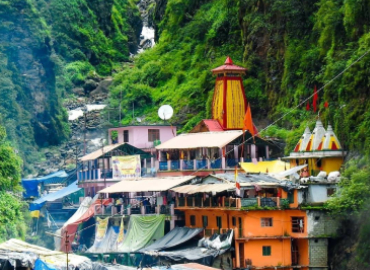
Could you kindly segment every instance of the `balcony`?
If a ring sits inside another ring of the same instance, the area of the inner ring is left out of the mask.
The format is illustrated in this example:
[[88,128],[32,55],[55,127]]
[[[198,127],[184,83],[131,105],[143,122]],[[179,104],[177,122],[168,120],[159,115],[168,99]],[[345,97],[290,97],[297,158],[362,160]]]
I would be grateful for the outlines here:
[[148,214],[161,214],[174,216],[175,214],[175,208],[173,204],[167,205],[162,205],[153,207],[149,206],[144,206],[118,205],[120,206],[114,205],[109,205],[105,206],[105,205],[96,204],[94,210],[94,214],[97,215],[103,216],[124,215],[139,214],[143,215]]
[[239,161],[236,159],[227,159],[223,158],[215,160],[205,159],[198,159],[186,160],[182,159],[178,160],[174,160],[160,161],[159,164],[159,171],[163,172],[170,171],[185,171],[208,170],[218,170],[232,168],[233,170]]
[[281,208],[284,204],[282,206],[281,202],[285,203],[286,199],[281,199],[278,197],[266,197],[246,198],[242,198],[222,197],[219,201],[216,197],[211,197],[204,199],[201,197],[176,197],[176,207],[181,209],[186,208],[233,208],[237,209],[248,210],[248,208],[256,210],[263,209],[277,209]]

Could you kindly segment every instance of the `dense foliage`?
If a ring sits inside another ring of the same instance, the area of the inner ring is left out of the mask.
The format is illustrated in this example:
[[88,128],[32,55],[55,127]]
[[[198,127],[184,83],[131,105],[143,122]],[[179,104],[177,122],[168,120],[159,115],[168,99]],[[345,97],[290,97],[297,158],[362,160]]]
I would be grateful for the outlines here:
[[[251,104],[253,113],[255,119],[268,117],[272,121],[279,118],[312,94],[315,84],[319,89],[347,67],[370,48],[367,30],[370,18],[366,15],[369,8],[367,1],[335,0],[311,0],[307,1],[287,0],[219,0],[197,1],[170,0],[158,1],[154,18],[158,40],[154,48],[136,57],[134,67],[128,67],[116,76],[110,102],[111,108],[118,108],[121,103],[124,125],[132,121],[132,110],[134,106],[136,116],[145,116],[148,122],[160,121],[156,116],[156,110],[161,104],[170,103],[175,109],[175,117],[173,122],[184,126],[182,131],[188,130],[201,119],[209,116],[214,80],[209,70],[222,64],[228,54],[235,62],[248,68],[244,81],[247,97]],[[369,70],[368,66],[370,55],[366,55],[359,63],[348,69],[345,73],[319,93],[319,104],[320,114],[325,123],[331,122],[339,138],[347,148],[365,151],[370,150],[370,141],[368,137],[370,127],[367,123],[370,118],[369,99],[366,95],[369,84]],[[276,123],[274,129],[281,135],[289,139],[287,153],[291,150],[307,123],[311,125],[315,118],[315,114],[305,112],[306,102]],[[324,109],[324,101],[329,101],[329,109]],[[288,134],[287,130],[294,130],[294,134]],[[114,119],[119,119],[117,111]],[[364,141],[365,145],[355,142]]]
[[[74,87],[82,87],[87,75],[94,76],[111,74],[117,64],[128,59],[130,51],[135,53],[141,29],[141,19],[134,0],[14,0],[10,1],[0,0],[0,114],[10,140],[25,160],[27,165],[42,158],[38,152],[39,147],[55,145],[67,139],[70,131],[67,121],[67,113],[62,107],[61,102],[62,98],[69,94]],[[26,167],[26,172],[32,168]]]
[[19,194],[21,190],[20,180],[21,178],[21,166],[22,162],[19,156],[15,154],[14,150],[6,140],[6,132],[4,127],[0,126],[0,242],[14,237],[21,238],[25,238],[26,226],[24,219],[24,212],[26,205],[17,197],[13,194]]

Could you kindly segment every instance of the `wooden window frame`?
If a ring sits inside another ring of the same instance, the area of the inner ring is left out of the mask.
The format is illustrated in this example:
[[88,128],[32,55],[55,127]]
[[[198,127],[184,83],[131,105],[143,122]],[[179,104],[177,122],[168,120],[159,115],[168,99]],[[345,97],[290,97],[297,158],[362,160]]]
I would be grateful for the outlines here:
[[261,227],[273,227],[273,218],[267,217],[263,218],[262,217],[260,221],[261,223]]
[[160,129],[148,129],[148,142],[153,142],[159,140],[160,140]]
[[196,216],[194,215],[190,215],[190,226],[196,226]]
[[[305,218],[303,217],[291,217],[292,231],[294,233],[304,233],[305,231]],[[300,220],[302,220],[302,228],[300,225]]]

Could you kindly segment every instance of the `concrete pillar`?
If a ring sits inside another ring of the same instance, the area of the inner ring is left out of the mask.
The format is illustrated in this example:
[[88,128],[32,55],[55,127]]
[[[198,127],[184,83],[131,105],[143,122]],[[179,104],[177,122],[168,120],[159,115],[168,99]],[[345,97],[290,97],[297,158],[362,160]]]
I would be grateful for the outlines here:
[[155,161],[154,163],[154,157],[151,157],[151,168],[155,167],[154,166]]
[[226,161],[225,157],[222,157],[222,169],[224,170],[226,167]]
[[238,149],[239,148],[236,144],[234,147],[234,153],[235,161],[238,162],[239,153],[237,152],[239,152]]
[[141,206],[141,214],[143,215],[147,214],[145,212],[145,206]]
[[244,158],[242,157],[240,157],[240,163],[243,163],[244,162]]
[[251,147],[251,157],[252,159],[257,157],[257,153],[256,152],[257,148],[256,145],[252,144]]
[[261,206],[261,198],[259,197],[257,197],[257,205],[260,206]]
[[267,161],[270,157],[269,156],[269,146],[267,145],[265,146],[266,156]]
[[175,227],[175,220],[172,220],[171,218],[170,223],[170,230],[173,230]]
[[168,169],[166,170],[170,171],[171,169],[171,160],[167,160],[167,165]]
[[179,160],[180,164],[180,171],[182,171],[184,166],[184,160],[182,159]]
[[190,160],[190,150],[187,150],[187,160]]
[[197,168],[197,161],[195,158],[193,161],[193,167],[195,171]]
[[145,158],[143,161],[144,165],[143,163],[145,169],[146,167],[147,169],[147,162]]
[[160,163],[161,159],[161,152],[163,152],[159,150],[158,153],[158,160]]
[[236,259],[235,257],[236,261],[236,268],[240,268],[240,256],[239,251],[240,253],[239,248],[239,243],[237,242],[235,242],[235,251]]
[[209,158],[207,158],[207,169],[210,170],[211,168],[211,163]]

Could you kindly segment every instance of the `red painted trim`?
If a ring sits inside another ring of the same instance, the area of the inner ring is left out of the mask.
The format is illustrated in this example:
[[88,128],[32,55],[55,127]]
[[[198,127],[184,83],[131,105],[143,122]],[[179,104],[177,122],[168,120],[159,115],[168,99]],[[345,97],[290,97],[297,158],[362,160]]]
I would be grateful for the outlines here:
[[224,92],[223,107],[223,113],[224,111],[223,118],[223,126],[222,126],[225,130],[227,127],[227,105],[226,101],[227,97],[227,79],[225,78],[228,78],[224,76],[223,79]]
[[247,109],[247,101],[245,93],[245,88],[244,90],[243,82],[241,77],[237,78],[239,79],[241,85],[243,97],[244,97],[244,108],[245,106],[244,110],[244,114],[246,113]]

